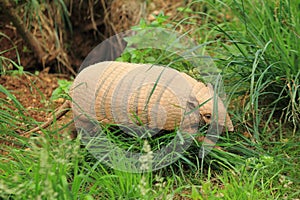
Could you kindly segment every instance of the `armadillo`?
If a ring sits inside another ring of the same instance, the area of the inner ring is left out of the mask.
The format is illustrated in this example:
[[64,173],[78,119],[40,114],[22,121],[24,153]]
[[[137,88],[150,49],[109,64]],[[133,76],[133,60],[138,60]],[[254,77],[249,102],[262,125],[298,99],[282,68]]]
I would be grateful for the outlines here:
[[[173,130],[178,126],[183,124],[202,122],[207,124],[211,123],[213,114],[213,106],[217,104],[217,110],[218,122],[222,127],[226,127],[228,131],[233,131],[233,127],[232,122],[220,97],[214,98],[214,91],[211,85],[207,85],[194,79],[186,74],[178,71],[174,69],[162,66],[147,64],[136,64],[111,61],[107,61],[92,65],[82,70],[78,75],[74,81],[71,94],[73,100],[72,109],[74,113],[74,118],[84,123],[92,118],[104,124],[121,124],[125,126],[137,126],[146,125],[147,128],[163,130]],[[196,117],[187,117],[186,113],[192,113],[194,108],[196,111]],[[214,99],[218,101],[214,105]]]

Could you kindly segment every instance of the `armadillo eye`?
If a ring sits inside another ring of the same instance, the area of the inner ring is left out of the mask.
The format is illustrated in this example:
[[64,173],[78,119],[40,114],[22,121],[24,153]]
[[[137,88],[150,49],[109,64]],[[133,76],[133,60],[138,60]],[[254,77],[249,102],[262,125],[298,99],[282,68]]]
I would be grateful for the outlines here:
[[204,114],[204,117],[209,120],[211,119],[211,114]]

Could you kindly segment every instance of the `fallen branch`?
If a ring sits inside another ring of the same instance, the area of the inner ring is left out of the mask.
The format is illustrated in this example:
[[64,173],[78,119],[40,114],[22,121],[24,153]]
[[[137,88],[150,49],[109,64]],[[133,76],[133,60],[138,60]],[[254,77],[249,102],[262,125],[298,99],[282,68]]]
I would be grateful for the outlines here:
[[33,133],[42,130],[40,129],[44,129],[51,125],[53,123],[54,119],[58,120],[59,119],[67,113],[71,107],[71,101],[67,100],[54,112],[54,113],[48,120],[41,125],[32,129],[31,130],[26,132],[22,134],[21,135],[21,136],[28,137]]

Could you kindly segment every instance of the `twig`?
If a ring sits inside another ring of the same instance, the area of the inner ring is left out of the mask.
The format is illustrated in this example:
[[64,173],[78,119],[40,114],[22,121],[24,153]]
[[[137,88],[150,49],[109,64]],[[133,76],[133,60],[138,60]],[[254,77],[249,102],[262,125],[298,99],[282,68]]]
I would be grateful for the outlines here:
[[44,129],[51,125],[53,123],[54,119],[58,120],[59,119],[69,111],[69,108],[71,108],[71,101],[67,100],[54,112],[54,113],[46,122],[39,126],[34,128],[29,131],[25,132],[26,133],[21,134],[21,136],[28,137],[31,135],[29,134],[42,130],[40,129]]

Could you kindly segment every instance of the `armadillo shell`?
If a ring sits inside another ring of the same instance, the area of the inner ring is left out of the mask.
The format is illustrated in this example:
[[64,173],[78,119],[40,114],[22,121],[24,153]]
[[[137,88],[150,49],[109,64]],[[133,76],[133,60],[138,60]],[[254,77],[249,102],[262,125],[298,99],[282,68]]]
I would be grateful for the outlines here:
[[[72,96],[76,106],[73,106],[74,116],[78,118],[83,122],[92,119],[96,119],[104,124],[107,123],[121,124],[128,127],[143,126],[152,129],[174,130],[177,126],[190,126],[191,122],[194,124],[200,123],[197,114],[190,112],[192,108],[188,108],[188,102],[193,94],[193,79],[173,69],[165,67],[148,64],[137,64],[118,62],[101,62],[84,69],[76,78],[74,82]],[[189,112],[189,116],[184,115]]]

